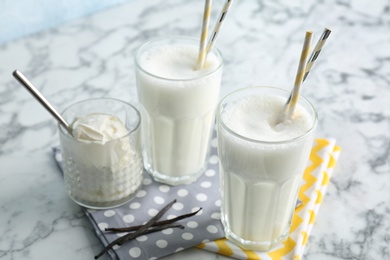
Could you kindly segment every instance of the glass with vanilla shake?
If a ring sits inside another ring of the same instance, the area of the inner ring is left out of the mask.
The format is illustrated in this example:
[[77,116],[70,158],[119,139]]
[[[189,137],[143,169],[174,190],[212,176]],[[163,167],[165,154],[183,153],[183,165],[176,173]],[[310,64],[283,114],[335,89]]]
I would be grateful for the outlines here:
[[238,90],[226,96],[220,103],[217,110],[218,140],[218,152],[220,160],[220,172],[222,204],[222,222],[228,239],[245,249],[267,251],[286,239],[288,235],[302,177],[309,158],[317,122],[317,114],[312,105],[301,96],[291,119],[281,121],[280,117],[290,92],[282,89],[270,87],[251,87]]
[[205,170],[208,158],[210,137],[215,117],[215,111],[218,101],[223,63],[220,52],[214,47],[208,54],[204,66],[201,70],[195,70],[198,54],[199,42],[196,38],[182,37],[172,37],[147,42],[138,49],[135,56],[137,86],[142,122],[141,126],[143,146],[144,167],[153,177],[157,181],[172,185],[187,184],[196,180]]

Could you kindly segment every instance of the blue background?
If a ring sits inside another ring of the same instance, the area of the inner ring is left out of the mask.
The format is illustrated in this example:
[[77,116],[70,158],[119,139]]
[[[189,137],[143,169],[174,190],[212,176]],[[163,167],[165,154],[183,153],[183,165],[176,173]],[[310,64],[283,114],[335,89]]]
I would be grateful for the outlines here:
[[43,30],[55,27],[63,23],[79,17],[85,16],[112,6],[129,1],[131,0],[0,0],[0,44]]

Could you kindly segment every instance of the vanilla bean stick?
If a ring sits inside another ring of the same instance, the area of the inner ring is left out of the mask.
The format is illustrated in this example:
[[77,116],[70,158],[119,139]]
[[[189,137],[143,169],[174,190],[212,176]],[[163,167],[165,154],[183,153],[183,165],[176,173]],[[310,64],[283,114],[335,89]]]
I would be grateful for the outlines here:
[[111,248],[115,245],[121,245],[130,240],[142,235],[148,234],[159,231],[169,228],[178,228],[182,229],[186,228],[182,225],[180,224],[165,224],[167,225],[156,226],[158,227],[153,227],[147,230],[146,231],[135,236],[134,237],[135,233],[130,233],[126,235],[115,240],[105,247],[102,252],[95,256],[95,259],[98,259],[100,257]]
[[[190,213],[181,215],[177,217],[167,220],[159,221],[154,223],[153,226],[154,227],[173,223],[180,220],[191,217],[197,214],[203,208],[199,208],[197,211]],[[106,228],[105,231],[116,232],[129,232],[137,230],[141,227],[143,226],[141,225],[137,225],[139,226],[134,226],[119,228]]]
[[141,226],[138,230],[132,233],[130,233],[112,242],[105,247],[99,254],[94,257],[94,259],[98,259],[99,258],[103,255],[116,244],[121,245],[130,240],[145,233],[145,232],[169,210],[176,201],[176,199],[174,200],[168,204],[161,210],[152,218],[145,224]]
[[[169,228],[178,228],[182,229],[186,228],[182,225],[180,224],[165,224],[167,225],[163,225],[155,227],[151,227],[151,228],[146,230],[142,233],[141,233],[136,236],[133,235],[135,235],[135,231],[134,233],[130,233],[124,236],[119,238],[116,240],[118,245],[122,245],[126,242],[141,235],[143,235],[159,231]],[[128,235],[132,235],[133,236],[128,236]]]
[[163,225],[155,227],[149,228],[151,229],[146,230],[144,234],[147,234],[163,230],[169,228],[175,228],[184,229],[185,227],[183,225],[179,224],[165,224],[167,225]]

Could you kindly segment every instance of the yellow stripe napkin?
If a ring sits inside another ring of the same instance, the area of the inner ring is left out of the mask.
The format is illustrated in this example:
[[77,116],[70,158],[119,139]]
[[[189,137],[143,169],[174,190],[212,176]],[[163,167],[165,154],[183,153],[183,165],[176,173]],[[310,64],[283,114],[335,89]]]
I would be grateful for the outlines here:
[[331,176],[341,150],[334,139],[316,139],[313,145],[308,165],[304,173],[303,178],[298,197],[303,203],[295,209],[289,236],[287,240],[274,249],[268,252],[262,252],[242,249],[226,239],[221,239],[201,244],[197,247],[207,250],[235,258],[242,259],[259,259],[263,260],[272,259],[277,259],[284,260],[289,259],[300,260],[308,240],[309,235],[313,225]]

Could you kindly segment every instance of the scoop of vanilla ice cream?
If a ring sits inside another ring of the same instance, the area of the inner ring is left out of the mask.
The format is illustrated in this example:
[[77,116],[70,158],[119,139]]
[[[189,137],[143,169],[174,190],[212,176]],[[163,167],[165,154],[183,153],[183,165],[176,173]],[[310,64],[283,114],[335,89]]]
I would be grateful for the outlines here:
[[128,132],[126,128],[119,118],[115,116],[101,113],[91,113],[78,118],[72,123],[73,135],[74,139],[75,139],[83,144],[75,146],[73,153],[82,164],[99,169],[105,168],[115,172],[128,164],[135,152],[131,146],[128,138],[124,138]]
[[63,153],[68,160],[64,165],[69,168],[69,173],[66,180],[68,189],[72,195],[77,200],[91,203],[116,201],[125,198],[137,190],[142,181],[142,158],[135,145],[131,142],[129,132],[119,118],[112,115],[97,113],[91,113],[78,118],[72,123],[73,134],[74,140],[64,145]]
[[88,114],[75,120],[72,125],[73,133],[74,138],[80,141],[93,141],[100,142],[103,144],[108,141],[116,139],[125,136],[128,132],[124,125],[117,117],[111,115],[103,114],[99,114]]

